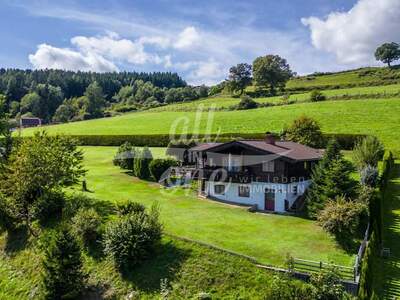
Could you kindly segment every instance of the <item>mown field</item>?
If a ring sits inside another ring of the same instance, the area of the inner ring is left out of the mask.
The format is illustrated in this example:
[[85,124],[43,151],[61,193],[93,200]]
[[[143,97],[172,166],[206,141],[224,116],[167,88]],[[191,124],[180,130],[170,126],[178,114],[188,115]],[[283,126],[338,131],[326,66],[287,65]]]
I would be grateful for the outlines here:
[[[75,135],[108,135],[167,134],[171,132],[178,133],[261,133],[268,131],[280,132],[284,126],[301,115],[306,115],[316,119],[320,124],[324,133],[339,133],[372,134],[380,138],[388,148],[399,154],[400,144],[398,137],[400,130],[400,98],[378,99],[328,101],[313,103],[302,103],[283,106],[278,106],[242,111],[227,111],[205,112],[201,114],[194,112],[144,112],[132,113],[116,117],[99,119],[45,127],[41,128],[51,133],[59,133]],[[23,131],[23,135],[30,135],[38,129],[28,129]]]

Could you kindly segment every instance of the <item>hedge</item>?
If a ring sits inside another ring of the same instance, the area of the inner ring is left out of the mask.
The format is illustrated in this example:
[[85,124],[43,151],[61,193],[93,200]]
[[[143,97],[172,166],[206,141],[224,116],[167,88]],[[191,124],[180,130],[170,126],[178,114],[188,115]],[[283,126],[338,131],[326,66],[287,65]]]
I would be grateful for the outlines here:
[[[127,141],[134,146],[163,147],[167,147],[171,140],[170,134],[153,134],[151,135],[71,135],[69,136],[77,140],[81,146],[119,146]],[[220,135],[214,134],[209,135],[199,134],[201,135],[186,136],[182,140],[180,136],[176,136],[175,139],[179,140],[183,143],[184,140],[190,140],[198,142],[225,142],[237,139],[264,139],[266,133],[225,133]],[[324,138],[325,142],[332,138],[336,139],[343,150],[352,150],[356,142],[360,139],[365,137],[365,135],[357,134],[324,134]],[[14,140],[21,139],[14,136]],[[30,137],[22,137],[26,139]]]
[[382,236],[383,202],[385,198],[386,189],[390,178],[392,169],[394,166],[394,160],[392,152],[386,151],[384,155],[383,162],[382,172],[380,180],[379,193],[375,194],[370,204],[370,224],[373,224],[370,239],[368,243],[362,264],[358,298],[362,300],[371,299],[378,299],[373,289],[374,271],[373,265],[374,267],[375,258],[379,256],[379,252],[382,242]]

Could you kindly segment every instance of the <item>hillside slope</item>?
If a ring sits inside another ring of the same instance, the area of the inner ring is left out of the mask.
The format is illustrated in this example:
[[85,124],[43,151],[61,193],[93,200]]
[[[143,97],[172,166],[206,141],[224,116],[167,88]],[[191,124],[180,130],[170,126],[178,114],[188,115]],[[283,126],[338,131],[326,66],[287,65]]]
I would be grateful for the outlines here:
[[[196,112],[142,112],[126,114],[122,116],[44,127],[49,133],[60,133],[74,135],[125,135],[168,134],[172,130],[177,133],[261,133],[268,130],[278,132],[287,124],[301,115],[305,114],[316,119],[321,125],[323,132],[328,133],[345,133],[372,134],[377,136],[384,142],[387,147],[395,150],[400,149],[400,141],[397,136],[400,131],[400,99],[388,99],[328,101],[313,103],[304,103],[282,106],[278,106],[242,111],[227,111],[205,112],[196,115]],[[23,135],[30,135],[39,129],[33,129],[23,130]]]

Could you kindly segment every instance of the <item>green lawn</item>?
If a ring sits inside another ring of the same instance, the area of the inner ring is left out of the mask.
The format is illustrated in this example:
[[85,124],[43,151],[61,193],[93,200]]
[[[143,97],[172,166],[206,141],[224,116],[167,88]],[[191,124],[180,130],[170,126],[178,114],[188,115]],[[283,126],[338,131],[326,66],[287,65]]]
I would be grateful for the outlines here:
[[[381,99],[379,100],[356,100],[330,101],[315,103],[306,103],[272,107],[243,111],[218,111],[210,115],[206,112],[198,115],[194,112],[146,112],[132,113],[117,117],[100,119],[43,127],[51,133],[61,133],[77,135],[118,135],[151,134],[169,133],[172,125],[177,124],[175,132],[204,133],[208,131],[208,125],[211,133],[219,132],[224,133],[260,133],[268,130],[278,132],[287,124],[301,115],[305,114],[316,119],[321,125],[323,132],[328,133],[348,133],[371,134],[378,136],[388,148],[398,152],[400,145],[398,134],[400,130],[400,99]],[[23,131],[23,135],[29,135],[37,129],[28,129]],[[206,123],[209,119],[210,124]]]
[[374,277],[374,287],[382,299],[395,299],[396,297],[400,297],[400,161],[396,161],[396,165],[393,173],[393,177],[389,184],[384,201],[384,210],[383,247],[390,248],[391,254],[390,258],[378,258],[375,267],[377,271]]
[[[348,266],[353,263],[353,255],[346,253],[337,246],[333,239],[312,221],[297,217],[266,214],[255,214],[249,213],[244,209],[197,198],[193,192],[181,189],[169,190],[162,189],[155,183],[141,181],[124,173],[112,165],[111,161],[116,149],[112,147],[83,147],[85,154],[85,164],[89,172],[87,176],[88,188],[94,192],[89,195],[100,199],[115,202],[130,199],[149,205],[154,201],[159,201],[165,230],[176,235],[210,243],[214,245],[254,257],[264,263],[274,265],[283,266],[287,252],[294,256],[306,259],[329,261]],[[155,155],[161,151],[152,149]]]

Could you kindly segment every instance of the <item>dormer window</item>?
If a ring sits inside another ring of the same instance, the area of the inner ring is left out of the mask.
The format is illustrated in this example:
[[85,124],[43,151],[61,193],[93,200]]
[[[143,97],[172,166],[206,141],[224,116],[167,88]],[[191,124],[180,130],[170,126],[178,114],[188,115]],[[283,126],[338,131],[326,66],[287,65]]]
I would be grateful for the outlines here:
[[274,172],[275,170],[275,166],[274,161],[266,161],[268,162],[263,162],[262,167],[262,171],[265,172]]

